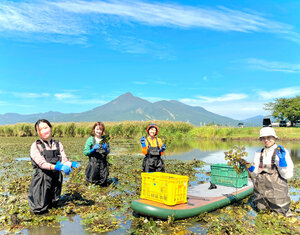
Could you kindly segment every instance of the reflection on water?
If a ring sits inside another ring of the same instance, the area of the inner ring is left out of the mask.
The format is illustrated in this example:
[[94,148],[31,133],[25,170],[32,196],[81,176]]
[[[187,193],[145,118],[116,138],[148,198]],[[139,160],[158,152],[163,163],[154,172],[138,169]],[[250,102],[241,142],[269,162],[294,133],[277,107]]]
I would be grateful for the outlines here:
[[[166,145],[167,145],[167,149],[165,155],[168,159],[189,160],[197,159],[202,160],[208,163],[225,163],[225,157],[224,152],[227,151],[235,146],[245,146],[248,157],[245,158],[250,162],[253,160],[256,151],[260,151],[263,146],[260,141],[226,141],[194,140],[190,140],[188,141],[168,141]],[[141,153],[141,149],[140,145],[138,141],[128,140],[124,141],[120,140],[111,144],[111,153],[116,155],[121,154],[125,151],[128,153]],[[292,141],[286,142],[278,141],[278,143],[284,146],[290,153],[294,164],[300,164],[300,141]]]
[[[229,150],[236,146],[245,146],[248,155],[245,159],[250,162],[252,162],[256,151],[260,151],[263,145],[258,141],[247,142],[245,141],[224,141],[226,142],[218,141],[219,142],[211,141],[189,141],[191,142],[182,143],[179,145],[171,144],[168,149],[167,147],[166,156],[168,159],[189,160],[195,159],[204,161],[211,164],[214,163],[226,163],[225,158],[224,152]],[[294,164],[300,164],[300,143],[295,141],[293,142],[288,142],[278,143],[285,147],[290,153]]]
[[80,235],[84,234],[88,235],[93,233],[91,233],[87,232],[81,224],[80,222],[82,218],[78,215],[76,215],[72,217],[69,217],[69,219],[65,221],[55,223],[54,225],[50,227],[46,226],[33,227],[22,231],[22,234],[33,235],[71,235],[69,234],[76,235]]

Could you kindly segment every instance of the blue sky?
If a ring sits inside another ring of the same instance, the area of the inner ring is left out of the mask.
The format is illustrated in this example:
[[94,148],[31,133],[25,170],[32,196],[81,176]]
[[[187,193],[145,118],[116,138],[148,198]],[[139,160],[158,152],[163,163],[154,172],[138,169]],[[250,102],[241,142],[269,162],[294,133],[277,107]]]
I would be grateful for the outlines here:
[[221,1],[212,0],[158,1],[86,1],[82,0],[32,1],[11,1],[1,0],[0,8],[0,114],[11,112],[27,114],[51,111],[57,111],[66,113],[86,111],[106,103],[127,92],[152,102],[163,100],[176,100],[192,106],[201,106],[212,112],[237,119],[269,114],[263,109],[264,104],[279,98],[300,95],[300,5],[298,1],[245,0]]

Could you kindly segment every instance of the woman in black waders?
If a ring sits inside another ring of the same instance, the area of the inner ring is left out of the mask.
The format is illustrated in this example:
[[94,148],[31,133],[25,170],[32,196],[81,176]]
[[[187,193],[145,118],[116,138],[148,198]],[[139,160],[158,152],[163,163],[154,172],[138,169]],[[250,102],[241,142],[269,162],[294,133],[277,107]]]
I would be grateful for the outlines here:
[[40,138],[31,145],[30,153],[32,165],[35,170],[30,186],[28,198],[30,209],[36,214],[42,214],[48,212],[48,210],[56,205],[60,197],[63,178],[62,171],[67,175],[72,171],[71,167],[77,168],[81,165],[76,162],[70,162],[67,158],[61,143],[53,139],[52,138],[52,126],[48,120],[44,119],[40,119],[35,124],[35,129]]
[[140,140],[142,148],[142,153],[146,156],[143,160],[143,171],[146,172],[165,172],[164,163],[161,157],[166,148],[165,144],[163,144],[161,139],[157,137],[157,135],[159,131],[159,127],[155,124],[151,124],[147,127],[146,131],[149,136],[146,139],[143,135]]
[[92,135],[87,139],[84,150],[84,155],[89,157],[89,161],[85,172],[86,176],[86,180],[91,183],[96,184],[102,186],[107,186],[107,182],[109,173],[107,158],[107,155],[110,153],[109,144],[106,140],[105,135],[105,127],[103,122],[96,122],[93,126],[92,131]]
[[254,179],[254,202],[258,211],[268,209],[282,214],[286,216],[291,216],[290,207],[291,200],[289,194],[289,190],[287,180],[293,177],[293,173],[294,165],[288,151],[282,146],[276,144],[276,140],[279,139],[276,134],[274,129],[271,127],[265,127],[260,130],[259,140],[263,143],[264,147],[261,151],[255,153],[254,162],[250,168],[248,168]]

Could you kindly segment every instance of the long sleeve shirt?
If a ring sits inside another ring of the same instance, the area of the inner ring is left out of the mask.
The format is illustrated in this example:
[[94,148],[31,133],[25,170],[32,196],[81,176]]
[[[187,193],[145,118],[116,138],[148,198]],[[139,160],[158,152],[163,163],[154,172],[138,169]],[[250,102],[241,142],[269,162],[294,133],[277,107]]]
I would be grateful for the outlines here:
[[[275,159],[275,164],[277,167],[280,175],[285,179],[289,179],[293,177],[293,173],[294,165],[291,158],[289,153],[287,149],[285,148],[286,153],[285,157],[287,165],[287,167],[280,167],[279,164],[279,158],[276,154]],[[272,157],[274,150],[278,147],[277,144],[275,144],[269,148],[264,148],[262,155],[263,155],[263,164],[271,164]],[[256,152],[254,158],[254,164],[255,168],[253,172],[256,175],[258,172],[260,162],[260,158],[261,152]]]
[[[31,146],[30,153],[31,159],[42,169],[51,170],[51,166],[55,165],[54,164],[48,163],[44,157],[41,153],[40,150],[42,151],[43,149],[41,145],[34,142]],[[71,163],[72,164],[67,158],[62,144],[59,141],[59,147],[61,158],[61,163],[65,165],[67,165],[71,167]],[[44,144],[46,148],[46,150],[57,150],[56,145],[52,138],[50,141],[50,143],[41,139],[40,139]]]
[[[156,138],[152,138],[149,136],[148,135],[147,140],[145,140],[146,147],[142,147],[142,152],[145,156],[147,154],[148,148],[148,140],[150,144],[151,146],[152,147],[157,147],[157,143],[158,141],[159,149],[161,148],[163,144],[161,139],[157,137],[157,142],[156,143]],[[163,155],[163,152],[161,152],[161,155]]]

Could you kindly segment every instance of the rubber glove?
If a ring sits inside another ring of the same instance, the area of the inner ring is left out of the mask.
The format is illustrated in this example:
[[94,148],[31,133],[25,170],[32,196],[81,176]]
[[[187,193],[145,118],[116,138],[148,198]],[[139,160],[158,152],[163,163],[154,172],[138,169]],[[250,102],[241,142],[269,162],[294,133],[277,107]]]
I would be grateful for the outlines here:
[[165,151],[166,147],[164,143],[161,148],[159,150],[160,153]]
[[58,161],[55,166],[55,170],[61,171],[65,172],[66,175],[69,175],[70,171],[72,174],[72,170],[71,167],[67,166],[68,165],[64,165],[59,161]]
[[102,145],[102,148],[106,151],[104,152],[108,153],[108,144],[104,142]]
[[64,165],[61,167],[61,171],[62,171],[67,175],[69,175],[70,171],[72,174],[72,170],[70,166]]
[[279,158],[279,167],[287,167],[286,159],[285,158],[286,152],[284,148],[282,147],[284,146],[278,145],[277,151],[277,155]]
[[79,168],[80,166],[80,164],[74,161],[73,161],[71,165],[72,168]]
[[146,147],[146,145],[145,140],[146,140],[144,136],[142,136],[140,140],[140,142],[142,146],[142,147]]
[[60,171],[61,171],[61,169],[63,165],[59,160],[56,164],[54,169]]
[[252,166],[247,169],[251,172],[253,172],[255,170],[255,166]]
[[90,151],[90,153],[92,153],[96,152],[96,150],[100,149],[100,145],[98,144],[94,145],[94,146]]

